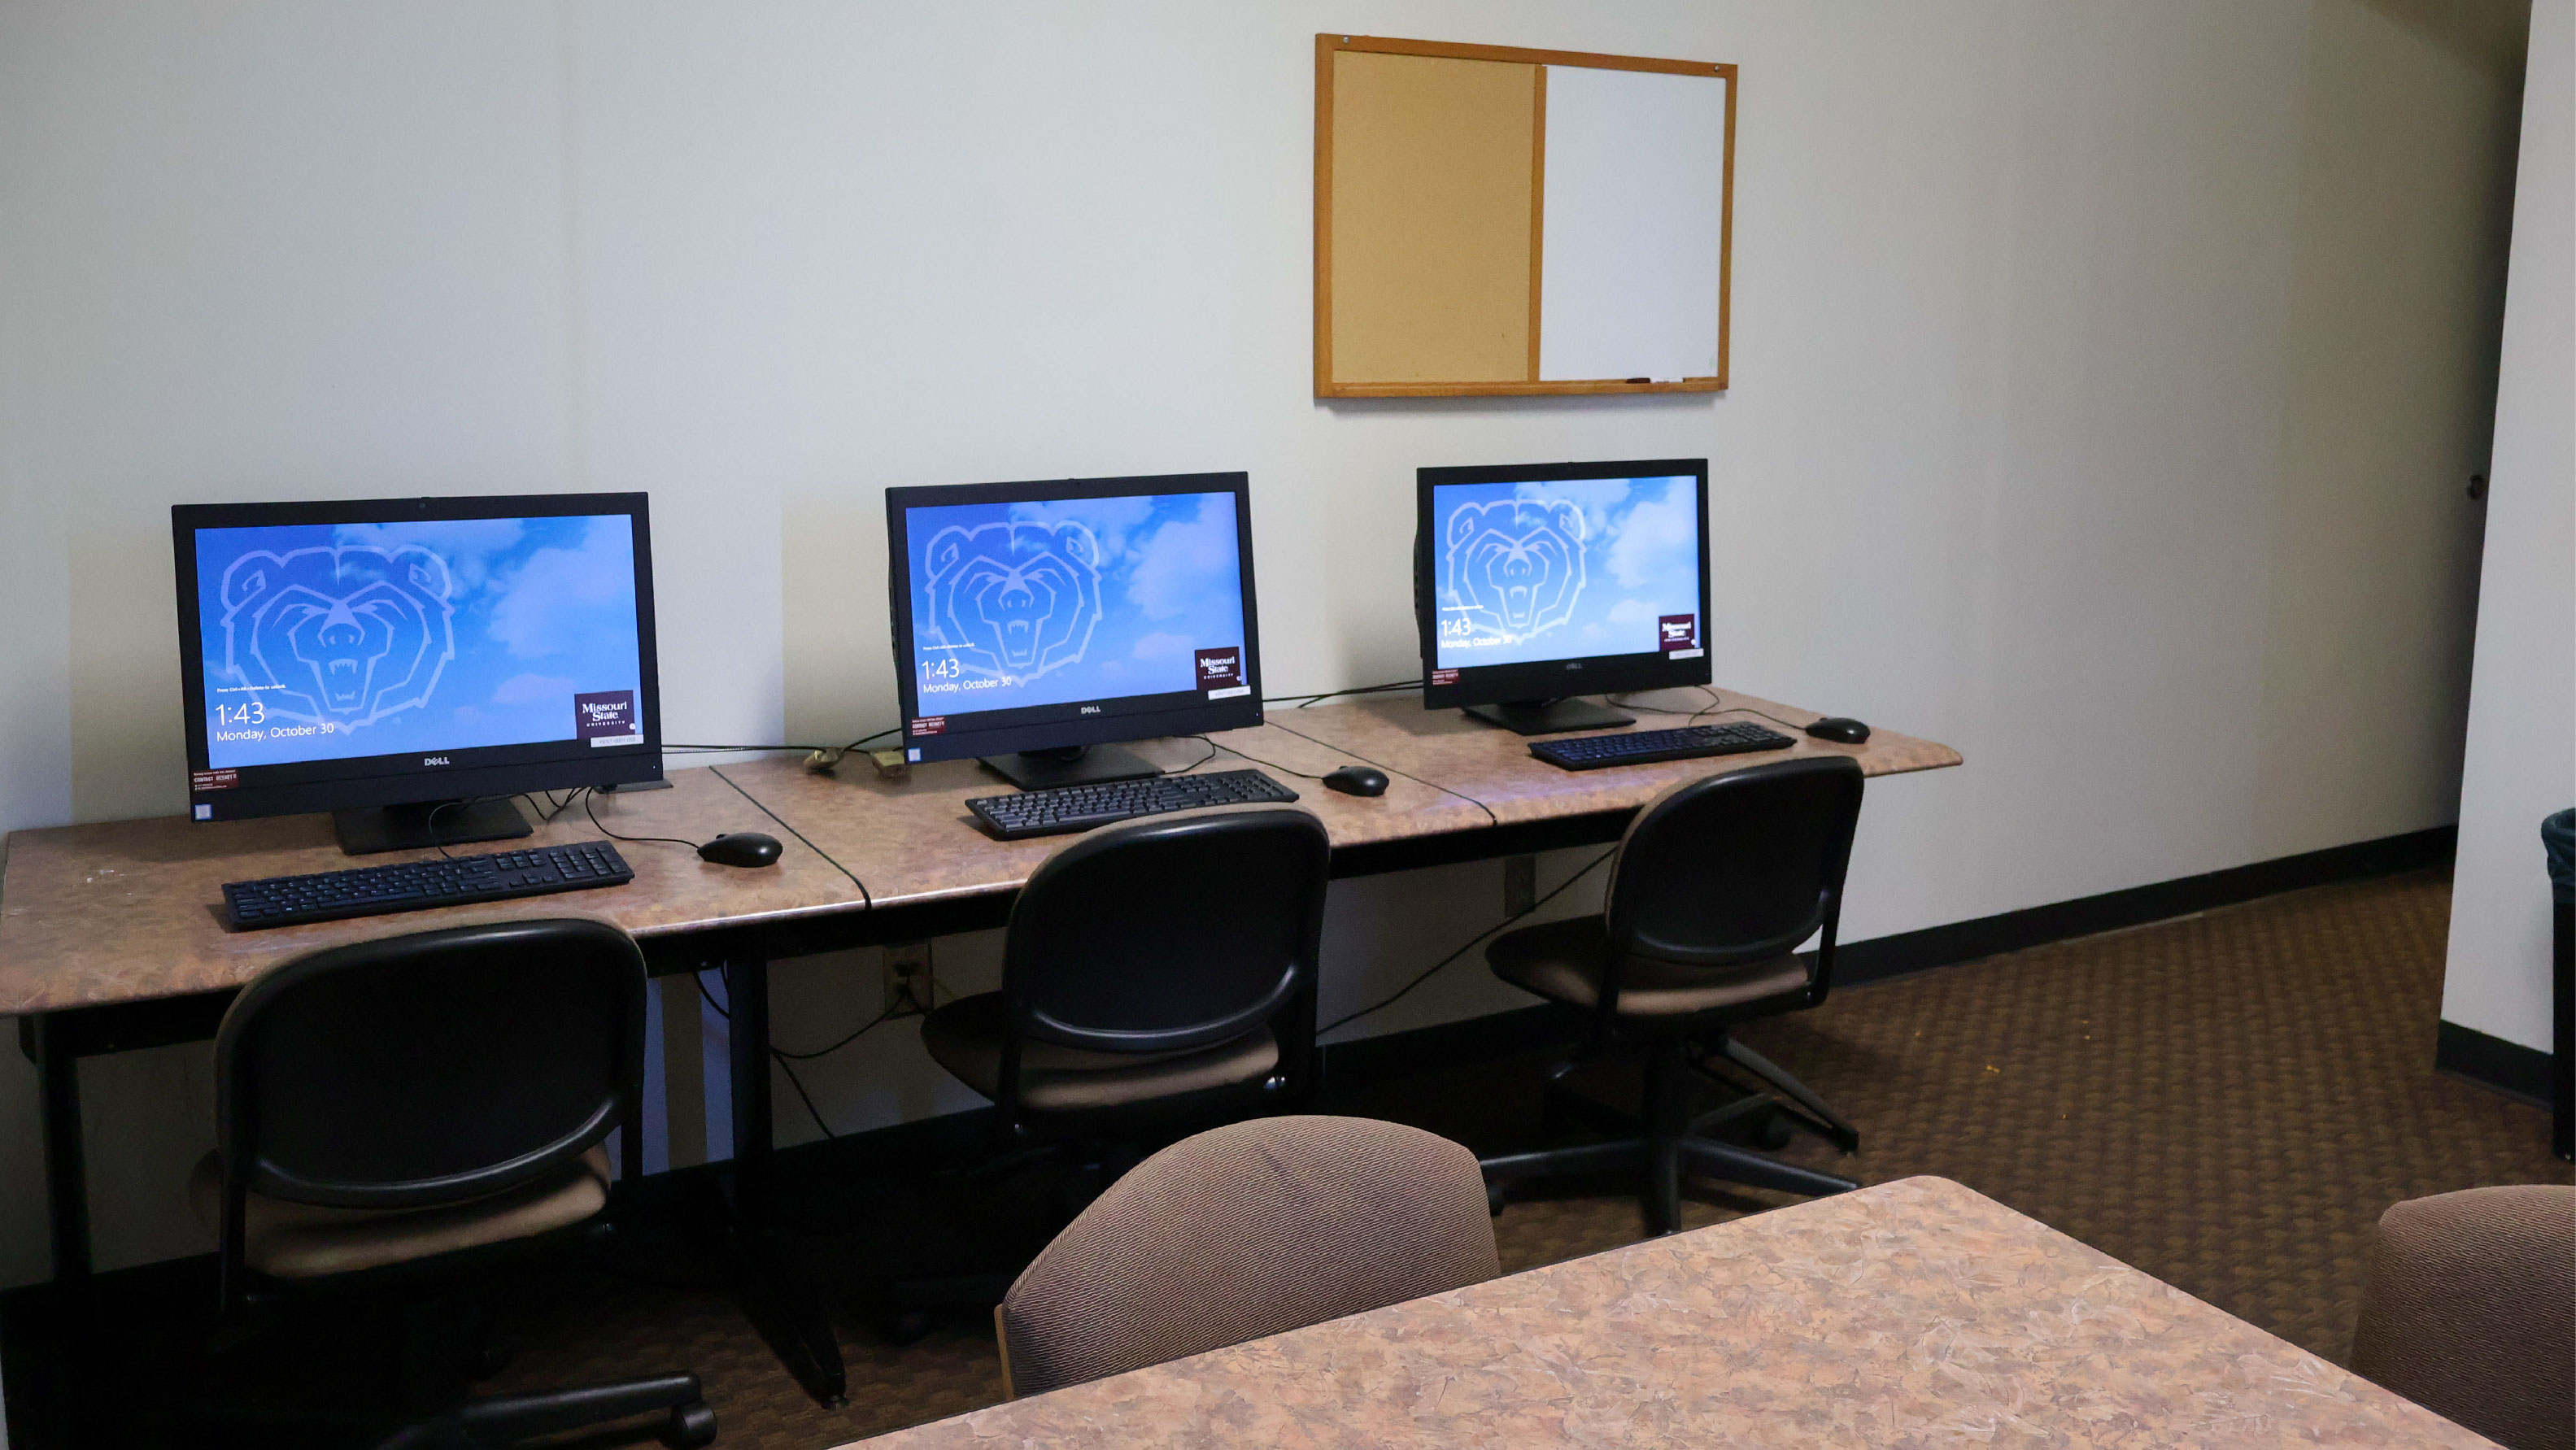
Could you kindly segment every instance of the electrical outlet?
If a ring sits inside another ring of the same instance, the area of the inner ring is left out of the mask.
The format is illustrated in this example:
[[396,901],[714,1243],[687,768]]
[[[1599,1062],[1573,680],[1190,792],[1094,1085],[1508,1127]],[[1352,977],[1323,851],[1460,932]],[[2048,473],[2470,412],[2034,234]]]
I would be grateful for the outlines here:
[[932,1005],[931,943],[923,941],[885,945],[883,949],[884,978],[883,989],[884,1010],[890,1013],[912,1004],[925,1011]]
[[1503,909],[1506,917],[1516,917],[1534,909],[1537,899],[1537,859],[1533,854],[1504,858],[1503,863]]

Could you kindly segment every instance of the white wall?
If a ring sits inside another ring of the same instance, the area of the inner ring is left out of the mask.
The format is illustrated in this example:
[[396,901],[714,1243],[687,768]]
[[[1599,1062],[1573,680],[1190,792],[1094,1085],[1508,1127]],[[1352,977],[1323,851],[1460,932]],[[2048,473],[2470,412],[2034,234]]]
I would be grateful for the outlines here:
[[[1736,0],[1203,4],[236,3],[0,0],[0,615],[0,826],[172,811],[182,791],[165,508],[173,501],[571,488],[653,491],[667,710],[675,738],[854,737],[892,720],[879,489],[888,484],[1243,467],[1253,473],[1267,680],[1281,692],[1409,677],[1410,470],[1434,462],[1706,454],[1720,527],[1713,647],[1727,683],[1956,743],[1968,767],[1874,787],[1854,871],[1849,937],[1900,931],[2444,823],[2453,813],[2478,523],[2459,486],[2486,459],[2513,86],[2484,8],[2409,0],[1886,0],[1832,7]],[[1732,391],[1723,397],[1315,402],[1309,385],[1312,32],[1361,21],[1376,33],[1724,60],[1741,64]],[[174,1178],[207,1131],[193,1068],[100,1065],[92,1076],[105,1262],[188,1249]],[[1392,986],[1499,902],[1492,867],[1354,884],[1336,900],[1327,1013]],[[958,1100],[893,1028],[813,1076],[845,1128]],[[26,1072],[11,1058],[0,1100],[0,1279],[42,1271]],[[1392,1029],[1510,1003],[1471,960],[1372,1025]],[[786,1039],[847,1018],[821,974],[781,985]]]
[[2480,590],[2443,1019],[2543,1052],[2550,1050],[2550,897],[2537,828],[2543,815],[2576,804],[2576,113],[2576,14],[2568,0],[2537,0],[2532,13],[2495,428],[2494,463]]

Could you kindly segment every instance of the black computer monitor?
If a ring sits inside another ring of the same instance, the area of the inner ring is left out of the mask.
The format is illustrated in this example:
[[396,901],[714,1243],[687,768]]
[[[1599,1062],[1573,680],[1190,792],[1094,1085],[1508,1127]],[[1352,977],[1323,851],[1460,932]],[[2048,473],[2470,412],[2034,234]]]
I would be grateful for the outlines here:
[[172,511],[193,818],[210,820],[330,810],[349,853],[525,836],[531,828],[506,797],[524,791],[639,784],[662,778],[661,742],[646,494],[633,493],[177,506]]
[[1110,743],[1243,727],[1262,721],[1247,476],[1240,472],[887,489],[891,612],[906,756],[916,762],[976,756],[1023,789],[1160,774],[1159,767]]
[[1526,735],[1634,724],[1634,718],[1575,697],[1711,682],[1707,643],[1709,530],[1705,459],[1423,468],[1417,478],[1416,598],[1427,708],[1468,707],[1467,713]]

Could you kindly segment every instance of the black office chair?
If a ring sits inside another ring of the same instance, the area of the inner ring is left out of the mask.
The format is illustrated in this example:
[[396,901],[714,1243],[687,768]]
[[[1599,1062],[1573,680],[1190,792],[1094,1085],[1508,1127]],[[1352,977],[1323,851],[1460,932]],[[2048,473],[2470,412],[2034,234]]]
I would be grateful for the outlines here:
[[585,1387],[464,1401],[482,1352],[474,1317],[426,1289],[605,1245],[611,1169],[602,1142],[617,1127],[635,1143],[643,1074],[646,972],[635,942],[617,928],[585,920],[540,920],[457,927],[326,949],[277,965],[245,989],[226,1014],[216,1039],[218,1149],[198,1166],[194,1197],[219,1234],[220,1307],[238,1327],[248,1308],[304,1290],[403,1297],[402,1403],[370,1431],[395,1446],[489,1447],[652,1412],[666,1412],[665,1444],[701,1447],[717,1432],[694,1374],[672,1373]]
[[1007,927],[1002,990],[961,999],[930,1012],[920,1030],[933,1060],[996,1104],[998,1136],[1096,1134],[1120,1124],[1198,1114],[1311,1086],[1314,1039],[1314,984],[1329,861],[1327,833],[1313,815],[1291,808],[1148,817],[1099,830],[1040,865],[1017,898]]
[[[1040,865],[1017,897],[1007,926],[1002,989],[941,1005],[922,1020],[922,1039],[935,1062],[995,1103],[993,1147],[975,1176],[993,1175],[1040,1155],[1073,1150],[1078,1171],[1058,1184],[1057,1228],[1138,1156],[1141,1135],[1277,1111],[1312,1093],[1316,980],[1330,846],[1322,824],[1303,810],[1226,808],[1202,813],[1154,816],[1099,829]],[[928,1331],[932,1308],[995,1305],[1022,1265],[986,1263],[960,1272],[907,1274],[881,1286],[882,1332],[902,1343]]]
[[[1818,1006],[1830,990],[1838,910],[1864,783],[1860,767],[1846,756],[1816,756],[1764,764],[1677,784],[1643,807],[1621,841],[1604,914],[1544,924],[1506,934],[1488,947],[1488,964],[1507,983],[1592,1013],[1587,1051],[1553,1070],[1549,1102],[1628,1134],[1615,1141],[1483,1159],[1494,1208],[1514,1181],[1565,1174],[1646,1169],[1648,1184],[1642,1200],[1650,1233],[1668,1233],[1679,1227],[1679,1180],[1684,1173],[1806,1194],[1833,1194],[1858,1186],[1848,1179],[1794,1166],[1715,1135],[1749,1129],[1770,1147],[1784,1146],[1791,1125],[1806,1127],[1851,1152],[1859,1135],[1797,1079],[1735,1040],[1730,1029],[1742,1022]],[[1646,1048],[1642,1121],[1613,1113],[1567,1092],[1564,1076],[1591,1055],[1638,1043]],[[1690,1119],[1685,1074],[1694,1068],[1743,1092],[1737,1102]],[[1713,1056],[1750,1072],[1762,1086],[1734,1082]],[[1794,952],[1821,930],[1812,970]]]

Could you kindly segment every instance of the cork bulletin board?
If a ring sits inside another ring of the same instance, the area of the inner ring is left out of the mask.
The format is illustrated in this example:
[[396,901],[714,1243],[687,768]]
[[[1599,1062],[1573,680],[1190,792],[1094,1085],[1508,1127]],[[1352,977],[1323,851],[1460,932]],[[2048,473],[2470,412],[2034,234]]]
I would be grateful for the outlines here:
[[1325,34],[1317,37],[1315,236],[1315,393],[1344,397],[1712,391],[1725,388],[1736,69],[1733,65]]

